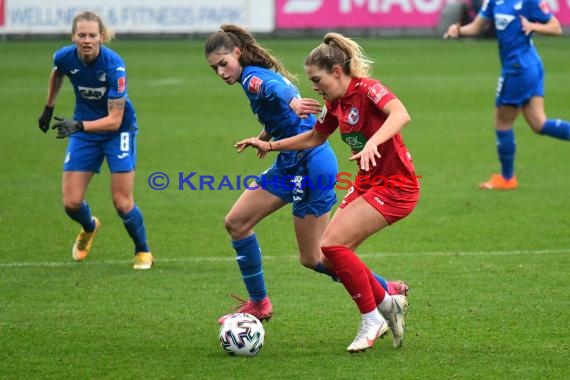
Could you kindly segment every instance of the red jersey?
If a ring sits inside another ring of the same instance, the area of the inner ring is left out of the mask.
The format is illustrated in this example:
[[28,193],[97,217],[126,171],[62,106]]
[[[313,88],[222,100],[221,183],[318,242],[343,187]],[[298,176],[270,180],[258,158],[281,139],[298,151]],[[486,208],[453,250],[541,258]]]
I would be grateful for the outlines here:
[[[375,79],[369,78],[352,78],[346,93],[343,97],[332,102],[327,101],[320,117],[315,127],[320,133],[331,134],[339,126],[342,139],[350,146],[353,153],[359,152],[371,136],[381,128],[387,117],[383,110],[387,102],[397,98],[392,92]],[[377,147],[382,158],[376,160],[377,167],[373,167],[367,172],[359,168],[358,175],[354,184],[363,189],[373,186],[387,186],[407,192],[417,192],[419,188],[414,169],[411,156],[404,144],[400,132]]]

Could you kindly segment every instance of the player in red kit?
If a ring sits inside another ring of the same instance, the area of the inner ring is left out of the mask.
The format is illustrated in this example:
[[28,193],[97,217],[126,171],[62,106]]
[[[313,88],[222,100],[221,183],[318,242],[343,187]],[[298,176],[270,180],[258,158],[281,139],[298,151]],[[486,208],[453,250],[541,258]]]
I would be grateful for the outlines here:
[[410,120],[407,110],[398,98],[378,81],[369,77],[372,62],[365,56],[361,47],[354,41],[338,33],[327,33],[323,42],[308,55],[305,61],[305,71],[315,90],[322,96],[326,103],[314,128],[296,136],[269,143],[256,138],[245,139],[235,144],[240,152],[250,145],[263,154],[272,151],[300,150],[323,144],[338,127],[342,138],[351,148],[353,154],[350,159],[356,161],[359,167],[358,174],[339,208],[326,228],[321,241],[321,249],[361,313],[361,323],[355,339],[346,349],[350,352],[359,352],[371,347],[377,338],[387,333],[388,329],[392,331],[394,348],[401,346],[404,336],[407,299],[402,295],[389,295],[378,283],[367,266],[360,260],[355,251],[362,242],[378,231],[410,214],[417,204],[419,197],[419,187],[410,155],[403,142],[400,132]]

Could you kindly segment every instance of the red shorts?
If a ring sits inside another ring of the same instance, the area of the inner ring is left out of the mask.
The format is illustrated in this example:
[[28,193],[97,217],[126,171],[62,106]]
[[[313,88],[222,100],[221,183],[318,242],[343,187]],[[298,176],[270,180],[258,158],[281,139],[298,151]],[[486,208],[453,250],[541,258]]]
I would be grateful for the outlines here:
[[362,188],[353,185],[348,191],[347,195],[343,199],[339,207],[344,208],[351,202],[360,197],[364,199],[380,213],[381,213],[390,225],[402,219],[410,214],[416,206],[419,199],[419,190],[414,192],[403,192],[399,190],[385,186],[377,186],[366,188]]

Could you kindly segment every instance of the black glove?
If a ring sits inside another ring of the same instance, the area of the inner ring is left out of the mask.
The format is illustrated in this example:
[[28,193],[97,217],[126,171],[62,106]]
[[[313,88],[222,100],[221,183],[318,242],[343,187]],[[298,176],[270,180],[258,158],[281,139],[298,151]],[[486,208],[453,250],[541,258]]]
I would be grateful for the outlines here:
[[49,130],[49,126],[53,113],[55,105],[54,107],[50,107],[46,105],[43,111],[38,120],[38,124],[40,129],[45,133]]
[[67,119],[60,117],[55,117],[56,122],[50,129],[58,129],[58,133],[57,138],[60,139],[67,137],[77,132],[84,130],[83,122],[74,120]]

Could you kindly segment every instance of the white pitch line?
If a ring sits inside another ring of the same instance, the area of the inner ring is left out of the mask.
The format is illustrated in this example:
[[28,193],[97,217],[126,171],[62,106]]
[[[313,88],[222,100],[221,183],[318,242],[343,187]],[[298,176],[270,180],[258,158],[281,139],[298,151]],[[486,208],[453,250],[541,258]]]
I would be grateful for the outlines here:
[[[439,252],[407,252],[367,253],[359,254],[359,257],[364,258],[395,257],[410,257],[433,256],[445,257],[460,256],[505,256],[528,255],[545,255],[570,253],[570,248],[565,249],[539,250],[488,251],[461,251]],[[71,261],[51,262],[27,262],[23,261],[15,262],[0,262],[0,268],[35,267],[62,267],[76,265],[108,265],[129,264],[133,260],[107,260],[97,261],[96,259],[92,261],[86,261],[82,263],[76,263]],[[197,257],[177,258],[159,257],[155,262],[174,263],[181,263],[190,262],[194,263],[201,262],[212,262],[235,261],[235,256],[229,255],[226,257]],[[263,255],[263,260],[288,260],[297,259],[296,253],[286,256],[279,256]]]

